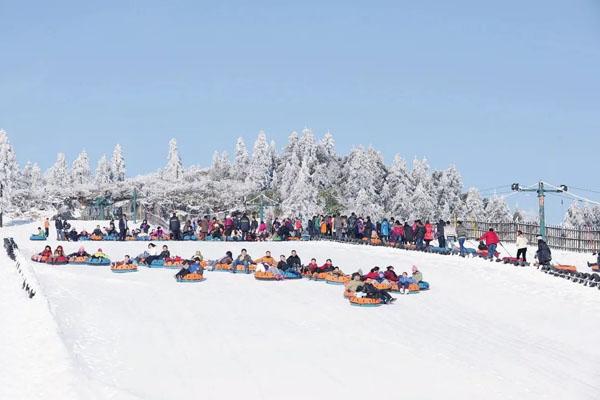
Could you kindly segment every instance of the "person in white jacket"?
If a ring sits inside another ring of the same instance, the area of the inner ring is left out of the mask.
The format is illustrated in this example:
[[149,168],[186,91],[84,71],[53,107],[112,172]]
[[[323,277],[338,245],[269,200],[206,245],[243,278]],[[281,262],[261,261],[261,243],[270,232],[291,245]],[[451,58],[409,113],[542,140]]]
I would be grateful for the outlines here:
[[517,251],[516,259],[520,259],[522,254],[522,261],[526,263],[526,255],[528,242],[527,238],[523,235],[522,231],[519,230],[517,233],[516,243]]
[[445,230],[447,245],[448,248],[452,249],[454,246],[454,244],[457,240],[457,234],[455,225],[451,224],[449,220],[446,223]]

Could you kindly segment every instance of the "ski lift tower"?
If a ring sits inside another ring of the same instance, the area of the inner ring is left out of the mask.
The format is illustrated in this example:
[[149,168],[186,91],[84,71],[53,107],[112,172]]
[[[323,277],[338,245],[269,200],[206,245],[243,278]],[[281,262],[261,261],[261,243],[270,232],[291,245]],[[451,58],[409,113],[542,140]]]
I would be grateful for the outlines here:
[[268,197],[264,193],[260,193],[259,195],[247,201],[244,198],[244,205],[248,206],[259,207],[259,215],[260,219],[264,221],[264,207],[275,207],[281,204],[280,203]]
[[527,192],[537,192],[539,203],[539,216],[540,234],[544,240],[547,240],[546,234],[545,211],[545,193],[549,192],[554,193],[560,193],[569,191],[567,185],[560,185],[559,187],[549,184],[548,185],[557,189],[546,189],[543,181],[539,181],[537,188],[522,188],[519,183],[513,183],[511,187],[512,191]]

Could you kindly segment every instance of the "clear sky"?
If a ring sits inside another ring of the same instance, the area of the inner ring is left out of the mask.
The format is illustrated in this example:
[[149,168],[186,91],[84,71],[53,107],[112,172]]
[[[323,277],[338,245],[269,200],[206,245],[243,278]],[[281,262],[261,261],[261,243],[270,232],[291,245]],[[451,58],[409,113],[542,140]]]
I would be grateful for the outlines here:
[[[251,144],[260,128],[279,144],[284,143],[290,131],[310,127],[319,135],[330,129],[343,153],[358,144],[372,145],[383,152],[388,162],[396,152],[408,159],[425,156],[436,169],[455,163],[463,175],[466,185],[487,189],[517,181],[529,185],[540,179],[590,189],[600,188],[597,177],[600,142],[600,2],[596,0],[412,1],[297,1],[229,1],[59,2],[0,1],[0,128],[7,130],[20,162],[37,161],[46,169],[61,150],[72,160],[83,147],[89,152],[94,163],[102,153],[110,153],[116,141],[123,145],[130,175],[155,170],[164,163],[169,138],[177,137],[185,164],[209,165],[214,149],[232,151],[236,137],[243,136]],[[558,198],[547,201],[551,222],[557,222],[567,207]],[[535,196],[511,196],[524,208],[535,209]],[[579,192],[598,201],[600,194]]]

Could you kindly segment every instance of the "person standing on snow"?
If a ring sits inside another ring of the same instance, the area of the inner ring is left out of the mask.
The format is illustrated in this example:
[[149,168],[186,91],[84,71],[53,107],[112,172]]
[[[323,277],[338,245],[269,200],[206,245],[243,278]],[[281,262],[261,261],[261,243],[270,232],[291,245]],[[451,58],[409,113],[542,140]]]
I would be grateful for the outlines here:
[[63,223],[60,217],[61,216],[57,216],[55,220],[55,225],[57,236],[57,240],[64,240],[63,231]]
[[484,241],[487,247],[488,254],[488,258],[492,261],[496,252],[496,248],[500,240],[493,228],[491,228],[479,238],[479,241]]
[[447,221],[446,224],[445,231],[446,235],[447,247],[452,248],[457,240],[457,236],[456,227],[452,225],[450,221]]
[[457,224],[456,231],[456,235],[458,239],[460,250],[460,255],[461,257],[465,257],[466,250],[464,246],[464,244],[467,238],[468,232],[467,233],[467,228],[464,226],[462,221],[458,221]]
[[542,236],[537,236],[538,242],[538,249],[536,253],[536,257],[539,265],[548,265],[552,259],[551,252],[550,248],[549,247],[545,241],[544,241]]
[[380,231],[381,235],[381,239],[384,244],[388,243],[390,232],[390,224],[387,219],[388,218],[384,218],[381,223]]
[[523,235],[523,232],[519,230],[517,233],[516,243],[517,251],[516,259],[520,259],[522,254],[523,259],[521,260],[526,263],[526,255],[528,242],[527,238]]
[[169,229],[172,234],[173,238],[173,240],[181,240],[181,230],[180,221],[175,212],[173,212],[171,217],[169,221]]
[[125,241],[126,237],[127,227],[127,223],[126,218],[124,214],[121,214],[120,218],[119,219],[119,240],[121,241]]
[[440,219],[436,226],[437,232],[438,246],[442,248],[446,247],[445,226],[446,225],[442,218]]

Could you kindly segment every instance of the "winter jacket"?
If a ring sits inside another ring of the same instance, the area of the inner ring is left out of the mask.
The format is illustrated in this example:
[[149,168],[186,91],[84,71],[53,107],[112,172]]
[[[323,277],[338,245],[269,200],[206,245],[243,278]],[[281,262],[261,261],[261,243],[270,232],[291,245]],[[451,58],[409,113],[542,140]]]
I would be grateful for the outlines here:
[[200,269],[200,263],[198,262],[194,262],[188,266],[188,272],[190,273],[194,273]]
[[277,265],[277,269],[281,270],[282,271],[287,271],[290,267],[287,263],[283,261],[279,261]]
[[539,241],[538,239],[538,249],[536,253],[536,257],[539,263],[543,265],[549,263],[552,259],[551,255],[551,251],[549,247],[546,242],[540,239]]
[[352,280],[346,284],[346,290],[353,292],[358,292],[359,290],[364,284],[362,281]]
[[206,219],[202,219],[200,222],[200,228],[201,232],[205,234],[208,233],[209,227],[209,221]]
[[327,272],[332,270],[333,268],[333,267],[332,263],[327,262],[321,266],[317,268],[317,272]]
[[240,228],[242,231],[243,232],[248,232],[250,229],[250,221],[248,217],[247,216],[243,216],[240,220]]
[[456,232],[457,238],[467,238],[468,232],[467,233],[467,228],[463,225],[461,224],[456,226]]
[[516,245],[517,249],[520,249],[527,248],[528,242],[527,238],[523,235],[519,235],[516,239]]
[[309,271],[312,273],[316,272],[319,267],[318,268],[318,264],[314,263],[309,263],[308,266]]
[[396,282],[398,281],[398,277],[396,273],[392,270],[387,270],[386,272],[385,270],[384,277],[385,279],[391,282]]
[[394,226],[392,229],[392,234],[391,236],[395,239],[401,238],[404,234],[404,230],[402,225],[394,225]]
[[411,242],[414,240],[414,231],[412,227],[407,223],[405,223],[403,230],[403,234],[406,241]]
[[217,261],[218,264],[231,264],[233,261],[232,257],[226,256]]
[[364,277],[365,281],[367,279],[372,279],[374,280],[379,279],[379,271],[374,271],[370,272],[366,275]]
[[414,281],[412,277],[408,277],[408,276],[401,275],[398,280],[398,283],[402,284],[400,285],[405,285],[409,284],[414,283]]
[[385,219],[384,219],[381,224],[381,235],[384,236],[389,236],[390,232],[390,227],[389,222]]
[[427,240],[433,240],[433,226],[430,224],[425,224],[424,228],[425,230],[424,239]]
[[127,229],[127,225],[124,219],[122,218],[120,218],[119,221],[119,230],[123,232],[124,231]]
[[493,244],[497,244],[501,241],[495,231],[487,231],[478,239],[481,241],[485,241],[486,245],[488,246]]
[[176,217],[171,217],[169,221],[169,230],[172,232],[178,232],[180,229],[180,220],[175,216]]
[[243,257],[241,253],[236,259],[237,262],[242,263],[246,263],[244,262],[251,263],[252,263],[252,259],[250,255],[248,254],[247,254],[244,256]]
[[419,271],[417,271],[412,274],[412,279],[417,283],[422,281],[423,280],[423,276],[421,272]]
[[452,225],[446,225],[445,230],[446,237],[457,237],[457,233],[456,228]]
[[270,265],[270,266],[275,265],[275,259],[271,256],[264,256],[254,261],[255,264],[259,264],[262,263]]
[[293,268],[300,268],[302,264],[301,263],[301,259],[297,255],[295,256],[291,256],[287,258],[287,261],[286,261],[289,266]]
[[415,239],[424,239],[426,234],[426,230],[425,226],[421,225],[418,225],[414,230],[415,234],[414,235]]
[[63,228],[63,224],[61,219],[59,218],[58,217],[55,221],[55,228],[58,230],[62,230]]
[[439,221],[437,224],[436,228],[437,230],[437,237],[445,237],[445,222],[443,221]]

